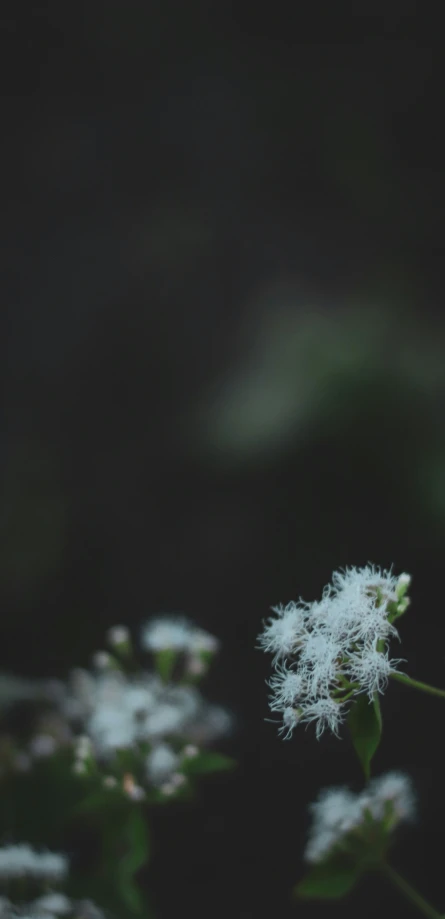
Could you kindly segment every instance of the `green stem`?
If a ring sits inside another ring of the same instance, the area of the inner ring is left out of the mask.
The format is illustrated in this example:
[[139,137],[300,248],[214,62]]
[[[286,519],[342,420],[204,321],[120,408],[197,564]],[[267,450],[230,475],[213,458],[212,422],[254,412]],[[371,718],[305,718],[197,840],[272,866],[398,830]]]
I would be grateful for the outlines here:
[[416,906],[423,914],[431,919],[442,919],[442,915],[430,904],[394,869],[386,863],[382,863],[381,868],[386,876],[402,894]]
[[445,690],[439,689],[430,685],[413,679],[407,675],[396,671],[395,671],[390,674],[391,678],[395,680],[411,687],[430,694],[444,698],[445,698]]

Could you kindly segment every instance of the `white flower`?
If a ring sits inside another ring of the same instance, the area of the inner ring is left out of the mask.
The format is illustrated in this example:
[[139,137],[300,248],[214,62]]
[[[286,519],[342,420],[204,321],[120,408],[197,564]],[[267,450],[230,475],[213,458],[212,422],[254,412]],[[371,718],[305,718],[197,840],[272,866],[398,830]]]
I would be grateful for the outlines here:
[[313,821],[309,839],[305,852],[305,859],[310,862],[319,862],[327,855],[341,836],[360,823],[361,817],[360,811],[357,807],[357,798],[348,789],[342,788],[323,789],[316,802],[310,805]]
[[369,565],[362,569],[350,568],[333,573],[332,583],[324,588],[321,600],[310,603],[302,601],[275,608],[276,617],[268,620],[259,639],[260,647],[274,655],[273,662],[276,672],[269,683],[272,690],[270,708],[283,714],[282,732],[288,738],[297,722],[316,722],[316,734],[319,738],[326,727],[336,733],[346,713],[348,701],[363,692],[373,695],[385,689],[389,677],[402,660],[389,658],[388,645],[391,637],[399,637],[396,628],[388,619],[389,613],[400,612],[399,607],[388,604],[400,603],[396,590],[406,589],[406,578],[398,579],[390,572]]
[[45,911],[60,916],[66,915],[71,912],[73,905],[71,900],[67,896],[60,892],[50,891],[33,902],[32,907],[32,911],[36,910],[40,912]]
[[372,781],[360,795],[354,795],[346,788],[330,788],[321,791],[316,802],[311,805],[312,822],[305,854],[305,860],[315,863],[322,862],[330,855],[334,847],[340,845],[347,835],[359,827],[365,827],[365,811],[369,812],[373,820],[379,823],[385,816],[385,803],[391,801],[395,818],[389,829],[393,829],[399,821],[412,818],[414,811],[414,801],[411,782],[408,776],[398,772],[392,772]]
[[372,810],[373,814],[376,818],[383,817],[386,802],[390,801],[393,808],[394,816],[399,820],[409,820],[413,818],[415,814],[415,799],[411,781],[409,777],[400,771],[393,771],[371,781],[372,803]]
[[146,763],[148,779],[155,784],[161,784],[169,780],[179,764],[180,758],[169,744],[161,743],[153,748],[148,755]]
[[199,753],[199,748],[195,745],[191,744],[187,744],[182,751],[182,756],[186,758],[195,758]]
[[258,636],[258,640],[263,650],[274,654],[274,661],[291,654],[298,646],[305,632],[307,617],[307,609],[305,604],[291,602],[286,607],[280,606],[274,607],[273,610],[276,614],[276,618],[269,617],[262,633]]
[[401,659],[389,659],[388,654],[377,650],[374,643],[372,646],[366,647],[359,652],[354,652],[351,656],[348,663],[348,671],[351,680],[360,684],[361,690],[368,692],[371,701],[376,692],[380,693],[385,689],[390,674],[396,671],[396,665],[401,662]]
[[204,746],[223,736],[227,736],[231,731],[233,727],[233,717],[226,709],[221,706],[206,704],[202,704],[194,717],[187,725],[187,739],[193,744],[200,746]]
[[126,644],[130,641],[130,634],[129,629],[125,626],[114,626],[108,630],[107,635],[107,639],[108,643],[112,646],[117,646],[121,645]]
[[190,625],[187,619],[183,617],[160,617],[152,620],[145,624],[141,632],[141,644],[143,648],[149,651],[173,650],[180,652],[187,650],[189,645]]
[[120,707],[112,704],[99,706],[89,720],[87,724],[87,729],[99,754],[108,755],[118,749],[132,746],[135,739],[135,727],[124,706]]
[[113,659],[107,651],[101,650],[96,652],[93,656],[93,665],[97,670],[102,671],[108,670],[112,665]]
[[112,789],[116,788],[117,784],[117,780],[114,776],[108,775],[103,777],[103,783],[104,787],[108,789]]
[[38,853],[27,844],[19,844],[0,848],[0,880],[28,877],[32,877],[43,880],[61,880],[66,877],[68,870],[68,862],[64,855],[51,852],[44,852]]
[[196,654],[201,652],[213,653],[218,650],[220,643],[216,637],[201,629],[193,628],[191,631],[189,642],[189,651]]
[[300,719],[302,723],[316,722],[316,736],[318,740],[326,728],[329,728],[334,734],[338,736],[339,728],[343,720],[344,713],[343,706],[329,697],[322,697],[313,702],[309,703],[302,708],[301,717]]
[[290,706],[288,706],[283,709],[282,725],[279,731],[285,740],[291,737],[294,729],[300,721],[300,714],[298,710]]
[[286,665],[278,665],[276,675],[271,678],[269,685],[273,691],[272,702],[270,706],[272,710],[281,709],[287,706],[291,706],[299,699],[303,692],[305,687],[305,682],[302,674],[293,669],[287,668]]
[[52,755],[56,750],[58,746],[57,741],[50,735],[41,733],[43,734],[37,734],[30,740],[29,749],[31,756],[38,758],[43,758]]
[[145,624],[141,632],[141,645],[146,650],[154,652],[165,650],[172,650],[178,652],[197,653],[201,651],[210,652],[216,651],[219,645],[218,639],[206,632],[194,626],[184,617],[158,617]]
[[396,590],[398,578],[392,574],[391,570],[383,570],[376,566],[368,565],[362,568],[348,567],[342,570],[334,572],[332,578],[333,589],[337,594],[344,591],[355,592],[359,595],[375,595],[380,594],[384,603],[396,600],[397,598]]

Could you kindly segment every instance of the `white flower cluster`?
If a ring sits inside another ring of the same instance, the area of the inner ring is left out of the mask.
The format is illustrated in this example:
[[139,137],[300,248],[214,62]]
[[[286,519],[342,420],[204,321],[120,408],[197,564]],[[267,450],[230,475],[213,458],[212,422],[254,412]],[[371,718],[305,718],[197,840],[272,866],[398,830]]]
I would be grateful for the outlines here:
[[65,879],[68,873],[68,861],[64,855],[47,851],[37,852],[29,845],[24,843],[15,845],[0,847],[0,881],[22,878],[32,878],[42,881],[60,882]]
[[366,815],[370,815],[373,821],[379,823],[385,819],[389,830],[393,830],[402,820],[413,819],[415,810],[415,802],[410,778],[401,772],[390,772],[379,778],[372,780],[366,789],[359,795],[355,795],[345,787],[325,789],[321,792],[317,800],[310,808],[313,820],[305,853],[306,862],[317,863],[324,861],[336,850],[342,847],[347,837],[364,828]]
[[388,646],[391,637],[399,637],[393,621],[405,611],[409,601],[405,595],[410,583],[409,575],[396,576],[369,565],[361,569],[353,568],[334,573],[331,584],[324,589],[321,600],[310,603],[301,600],[273,608],[275,615],[268,620],[259,638],[261,649],[272,653],[276,672],[269,684],[273,692],[269,707],[282,715],[281,732],[288,738],[297,724],[315,722],[317,738],[327,727],[337,734],[346,712],[348,699],[364,691],[371,697],[384,690],[390,673],[395,670],[400,659],[389,659]]
[[104,913],[90,900],[73,901],[64,894],[54,891],[50,891],[28,903],[23,903],[19,906],[5,897],[0,897],[0,919],[58,919],[58,917],[66,917],[66,919],[104,919]]
[[144,649],[150,651],[157,651],[169,649],[190,654],[195,654],[202,651],[212,653],[217,652],[219,645],[218,639],[205,631],[195,626],[184,617],[158,617],[146,623],[141,632],[141,644]]
[[202,742],[209,741],[229,728],[230,717],[222,718],[220,708],[207,703],[197,688],[185,685],[164,684],[156,675],[144,673],[131,677],[118,670],[97,674],[82,670],[75,670],[67,688],[60,687],[59,705],[66,718],[74,725],[79,725],[90,742],[90,746],[84,741],[80,742],[83,758],[90,753],[101,759],[109,759],[118,748],[132,747],[141,742],[160,743],[167,737],[185,737],[192,740],[196,734],[200,734]]
[[[198,746],[205,746],[229,732],[232,718],[225,709],[205,701],[198,688],[186,681],[177,683],[165,681],[156,673],[141,670],[125,673],[118,660],[109,655],[107,664],[94,658],[95,668],[92,672],[82,669],[73,670],[68,684],[53,682],[51,688],[53,704],[70,729],[75,749],[75,771],[80,775],[88,773],[91,761],[97,761],[109,772],[113,772],[117,751],[128,749],[136,752],[141,762],[138,782],[130,772],[123,776],[123,790],[134,800],[142,799],[146,794],[140,783],[161,788],[165,794],[171,794],[186,782],[180,767]],[[217,649],[218,643],[216,639],[182,619],[165,618],[148,623],[142,631],[142,643],[147,650],[192,654],[211,653]],[[132,654],[129,635],[121,626],[107,633],[111,644],[120,647]],[[114,788],[118,783],[113,775],[107,773],[104,777],[105,787]],[[185,677],[191,678],[190,670],[185,668]]]
[[[133,801],[145,797],[144,785],[160,787],[169,795],[186,781],[180,769],[191,750],[208,745],[231,730],[232,718],[224,708],[207,703],[196,685],[199,678],[206,671],[209,660],[220,644],[216,638],[183,618],[159,617],[144,625],[141,634],[141,646],[154,654],[155,673],[142,669],[136,661],[129,631],[125,626],[116,626],[108,630],[107,641],[112,651],[99,651],[93,656],[93,670],[74,669],[67,682],[52,680],[46,682],[38,701],[42,710],[35,716],[33,733],[23,748],[16,747],[11,737],[8,748],[8,768],[27,772],[36,759],[53,755],[63,746],[74,747],[74,772],[85,776],[95,771],[94,763],[101,765],[105,787],[112,788],[119,784]],[[119,750],[131,751],[138,778],[117,764]]]
[[[64,855],[52,852],[37,852],[27,843],[0,847],[0,883],[21,882],[21,890],[28,880],[43,885],[60,883],[66,879],[69,869],[68,860]],[[59,890],[46,890],[44,894],[29,902],[18,904],[12,902],[5,896],[0,896],[0,919],[56,919],[61,916],[70,919],[104,919],[103,912],[90,900],[74,901]]]

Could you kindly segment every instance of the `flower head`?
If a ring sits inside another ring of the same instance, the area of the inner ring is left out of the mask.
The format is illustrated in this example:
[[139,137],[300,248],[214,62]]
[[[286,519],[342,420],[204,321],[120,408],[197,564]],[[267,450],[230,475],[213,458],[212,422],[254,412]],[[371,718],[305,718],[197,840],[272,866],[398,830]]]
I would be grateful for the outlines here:
[[297,722],[315,722],[317,738],[328,728],[336,734],[347,711],[347,702],[364,691],[371,697],[385,689],[389,677],[401,660],[389,658],[389,640],[399,636],[392,620],[403,612],[409,600],[404,595],[409,585],[409,575],[398,578],[390,572],[367,564],[363,569],[351,568],[334,572],[331,583],[324,588],[321,599],[310,604],[303,601],[273,608],[275,616],[268,619],[259,638],[259,645],[264,651],[272,653],[276,673],[268,683],[271,689],[270,708],[283,714],[283,735],[288,738]]
[[365,839],[368,826],[366,813],[371,816],[372,823],[381,823],[387,815],[388,804],[392,812],[392,821],[387,826],[387,831],[392,831],[400,821],[412,818],[414,813],[414,797],[410,777],[398,772],[391,772],[371,782],[361,794],[355,795],[346,788],[329,788],[321,791],[316,802],[311,805],[312,822],[305,854],[306,861],[315,863],[322,862],[330,856],[334,849],[342,848],[349,835],[359,828]]

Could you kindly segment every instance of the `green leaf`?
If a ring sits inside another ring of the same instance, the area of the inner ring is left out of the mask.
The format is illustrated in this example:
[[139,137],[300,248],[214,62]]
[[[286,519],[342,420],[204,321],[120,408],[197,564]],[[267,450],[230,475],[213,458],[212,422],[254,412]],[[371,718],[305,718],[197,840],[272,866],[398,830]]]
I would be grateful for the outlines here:
[[130,814],[122,832],[122,838],[126,851],[118,860],[114,868],[117,873],[116,879],[119,892],[124,903],[134,912],[141,913],[144,908],[144,901],[140,891],[135,882],[135,876],[138,871],[148,860],[150,853],[149,839],[147,822],[139,809],[134,809]]
[[155,659],[155,663],[157,671],[163,682],[167,682],[170,680],[177,658],[177,652],[173,649],[168,648],[156,652]]
[[346,895],[353,887],[360,877],[361,871],[358,865],[342,859],[335,858],[314,866],[302,881],[297,884],[293,892],[295,897],[307,899],[335,899]]
[[90,814],[98,814],[102,815],[111,813],[115,814],[117,810],[124,811],[128,806],[128,802],[125,798],[120,788],[115,789],[102,789],[95,791],[88,795],[78,804],[74,808],[72,812],[74,816],[78,816]]
[[209,774],[219,771],[226,771],[235,767],[236,761],[231,758],[216,752],[205,751],[200,753],[194,757],[186,758],[181,765],[181,771],[186,775],[192,775]]
[[354,701],[349,714],[348,722],[353,744],[364,771],[366,780],[370,779],[370,766],[372,758],[378,747],[381,738],[382,726],[379,698],[377,692],[371,702],[366,694],[362,692]]

